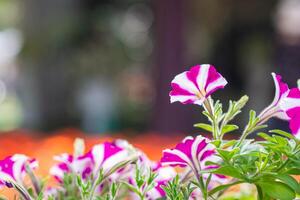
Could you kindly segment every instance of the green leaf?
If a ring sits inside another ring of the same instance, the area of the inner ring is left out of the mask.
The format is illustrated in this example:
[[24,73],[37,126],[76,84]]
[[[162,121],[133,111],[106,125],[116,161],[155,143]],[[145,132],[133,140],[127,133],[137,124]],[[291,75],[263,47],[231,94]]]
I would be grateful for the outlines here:
[[221,149],[217,149],[218,152],[223,159],[229,161],[234,155],[237,150],[238,152],[238,149],[234,149],[229,151]]
[[296,196],[294,191],[288,186],[285,184],[281,182],[275,181],[262,181],[257,183],[262,189],[263,193],[275,199],[286,200],[293,200],[295,197]]
[[300,169],[298,168],[292,168],[288,170],[287,169],[286,173],[292,175],[300,175]]
[[290,187],[295,191],[296,191],[297,194],[300,194],[300,188],[299,184],[292,176],[285,174],[282,174],[278,175],[275,177],[282,181]]
[[217,192],[224,190],[234,185],[240,184],[244,182],[242,181],[238,181],[230,184],[221,185],[216,187],[209,192],[209,196],[210,196],[216,193]]
[[262,132],[258,133],[257,135],[266,140],[272,142],[274,142],[275,139],[267,134]]
[[217,147],[219,147],[221,143],[221,141],[219,140],[215,140],[210,143]]
[[194,127],[200,128],[207,131],[212,132],[212,126],[208,124],[202,123],[196,123],[198,124],[194,124]]
[[275,133],[281,135],[290,139],[295,139],[295,137],[291,134],[285,131],[280,130],[278,129],[274,129],[276,130],[272,130],[268,131],[271,133]]
[[126,182],[121,182],[128,187],[128,189],[135,193],[135,194],[140,195],[140,191],[132,185]]
[[249,124],[254,124],[254,122],[256,118],[256,112],[254,110],[250,110],[249,115]]
[[229,125],[225,125],[222,129],[222,133],[221,131],[222,135],[223,135],[229,132],[231,132],[238,129],[239,127],[237,125],[227,124]]
[[229,141],[225,143],[222,145],[222,149],[225,149],[230,147],[236,144],[237,142],[237,140],[229,140]]
[[221,174],[223,175],[232,177],[240,179],[244,179],[244,178],[240,172],[236,169],[231,166],[221,166],[221,167],[216,169],[215,171],[214,169],[214,174]]

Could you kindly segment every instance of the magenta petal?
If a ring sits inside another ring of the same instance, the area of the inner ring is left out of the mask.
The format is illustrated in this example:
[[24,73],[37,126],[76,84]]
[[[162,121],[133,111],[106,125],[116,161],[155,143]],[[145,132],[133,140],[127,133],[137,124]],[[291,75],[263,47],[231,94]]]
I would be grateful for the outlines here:
[[[35,159],[31,159],[24,155],[20,154],[14,154],[16,155],[6,157],[5,159],[1,160],[0,161],[0,172],[5,175],[13,179],[18,182],[22,182],[23,177],[24,179],[25,171],[25,164],[28,163],[30,168],[35,169],[37,166],[37,162]],[[0,180],[0,185],[3,185],[4,181],[2,180]]]
[[209,150],[205,151],[202,155],[200,159],[200,161],[202,161],[215,154],[215,150]]
[[113,144],[114,143],[105,142],[104,145],[104,159],[103,159],[104,161],[108,158],[117,153],[123,150],[124,149],[122,149],[119,147]]
[[[188,166],[192,168],[194,172],[195,171],[199,171],[201,170],[201,166],[205,166],[204,162],[208,159],[215,154],[215,153],[213,146],[209,144],[207,139],[201,136],[197,136],[196,138],[190,137],[186,137],[181,143],[177,144],[175,148],[170,150],[165,150],[163,156],[160,162],[164,165],[179,166],[184,167]],[[195,163],[198,162],[200,163]]]
[[172,89],[174,89],[170,92],[170,96],[192,96],[196,95],[192,93],[187,90],[184,89],[180,87],[181,86],[176,83],[171,83]]
[[215,81],[219,78],[222,77],[221,74],[218,73],[213,65],[210,65],[210,67],[208,73],[207,81],[205,86],[205,90],[207,88],[208,84],[209,84]]
[[300,89],[298,88],[292,88],[289,92],[288,97],[291,98],[300,99]]
[[187,162],[177,155],[167,152],[164,152],[160,162],[162,163],[166,163],[173,162],[178,164],[171,164],[171,166],[178,166],[183,167],[187,166]]
[[279,98],[285,93],[289,90],[289,88],[287,84],[282,81],[282,77],[280,75],[276,75],[276,78],[278,85],[279,94]]
[[206,98],[214,92],[219,89],[223,88],[228,83],[222,76],[222,75],[217,72],[213,65],[206,64],[201,65],[197,65],[190,68],[190,70],[177,75],[171,82],[172,90],[170,93],[171,103],[179,101],[184,104],[195,104],[202,105]]
[[4,159],[0,161],[0,166],[1,172],[7,174],[13,178],[15,177],[13,171],[13,167],[15,163],[12,159],[12,156],[9,156]]
[[289,124],[290,126],[290,128],[293,134],[298,138],[300,138],[300,113],[298,113],[298,114],[292,117]]
[[200,88],[197,82],[197,78],[199,75],[201,67],[201,65],[197,65],[192,67],[191,68],[186,74],[187,78],[198,88],[199,91],[200,89]]

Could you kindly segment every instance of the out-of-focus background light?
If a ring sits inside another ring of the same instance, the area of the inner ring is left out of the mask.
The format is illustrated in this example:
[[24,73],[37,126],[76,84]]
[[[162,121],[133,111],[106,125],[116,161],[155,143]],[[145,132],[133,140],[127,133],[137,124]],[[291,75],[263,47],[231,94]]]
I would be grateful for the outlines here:
[[[88,133],[108,133],[119,132],[131,134],[153,131],[162,134],[185,133],[193,133],[197,131],[190,125],[202,120],[200,116],[200,108],[193,106],[170,105],[168,95],[170,88],[170,82],[176,74],[188,69],[192,64],[209,63],[214,64],[230,83],[224,91],[220,91],[214,96],[226,102],[231,98],[236,99],[245,93],[252,97],[248,105],[258,111],[271,101],[273,88],[270,72],[279,72],[289,84],[295,86],[300,76],[300,4],[298,0],[264,1],[259,0],[245,1],[227,1],[136,0],[111,1],[105,0],[0,0],[0,130],[26,129],[47,132],[69,127],[80,129]],[[237,123],[242,124],[248,113],[244,112]]]

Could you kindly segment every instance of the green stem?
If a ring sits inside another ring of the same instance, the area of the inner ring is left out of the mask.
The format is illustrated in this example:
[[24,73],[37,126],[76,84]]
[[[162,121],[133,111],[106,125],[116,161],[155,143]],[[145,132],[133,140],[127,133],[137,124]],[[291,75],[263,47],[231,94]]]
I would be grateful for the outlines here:
[[248,131],[248,124],[247,126],[243,132],[241,138],[240,138],[238,143],[237,143],[236,147],[239,147],[246,138],[251,132],[252,131]]
[[218,140],[219,138],[220,133],[219,135],[219,133],[218,124],[214,115],[214,109],[213,107],[211,98],[210,97],[204,101],[203,106],[205,110],[209,113],[212,119],[211,124],[213,128],[213,133],[212,131],[213,137],[213,139]]
[[200,188],[202,192],[204,200],[207,200],[208,197],[207,192],[207,188],[204,184],[203,178],[201,175],[198,179],[198,181],[201,187]]
[[92,200],[94,196],[95,191],[97,186],[101,184],[104,179],[103,176],[100,165],[98,171],[97,169],[97,174],[96,178],[93,183],[91,190],[90,197],[89,195],[89,200]]
[[257,200],[263,200],[263,194],[262,190],[260,186],[256,185],[257,193]]

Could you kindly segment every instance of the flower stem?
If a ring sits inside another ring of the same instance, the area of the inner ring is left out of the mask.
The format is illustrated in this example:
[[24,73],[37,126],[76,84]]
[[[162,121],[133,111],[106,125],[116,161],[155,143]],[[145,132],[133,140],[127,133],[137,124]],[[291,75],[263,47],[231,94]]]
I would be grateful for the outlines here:
[[25,200],[33,200],[33,199],[28,192],[24,187],[13,180],[9,179],[8,180],[4,180],[4,182],[11,184],[13,188],[14,187],[16,189]]
[[33,172],[28,163],[26,163],[25,166],[26,171],[29,176],[35,191],[37,196],[40,194],[41,190],[40,182],[39,181]]

